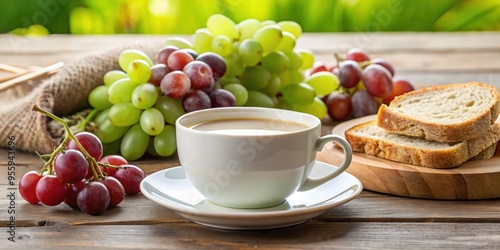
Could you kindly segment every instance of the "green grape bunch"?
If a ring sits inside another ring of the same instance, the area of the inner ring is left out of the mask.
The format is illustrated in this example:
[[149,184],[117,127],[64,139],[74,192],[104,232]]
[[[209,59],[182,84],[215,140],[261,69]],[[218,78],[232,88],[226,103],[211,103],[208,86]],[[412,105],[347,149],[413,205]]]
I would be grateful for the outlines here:
[[288,109],[308,113],[323,119],[327,113],[327,107],[321,98],[340,88],[339,78],[332,71],[313,75],[306,75],[307,70],[312,68],[315,60],[313,52],[307,49],[296,48],[296,42],[302,33],[302,28],[298,23],[291,21],[275,22],[271,20],[261,21],[254,19],[246,19],[237,24],[224,15],[216,14],[208,18],[206,26],[195,31],[191,40],[179,37],[170,37],[165,40],[164,46],[153,59],[138,49],[128,49],[121,52],[117,58],[120,68],[109,71],[103,77],[103,85],[96,87],[88,96],[89,103],[99,113],[94,120],[97,126],[96,134],[106,147],[119,151],[127,160],[136,160],[146,154],[165,157],[172,155],[176,150],[174,121],[184,113],[207,108],[238,106],[251,106]]

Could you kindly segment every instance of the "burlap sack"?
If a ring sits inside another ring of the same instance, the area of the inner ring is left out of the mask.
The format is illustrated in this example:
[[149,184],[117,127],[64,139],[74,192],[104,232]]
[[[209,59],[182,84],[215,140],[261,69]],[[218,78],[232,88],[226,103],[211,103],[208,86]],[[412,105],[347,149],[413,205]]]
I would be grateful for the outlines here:
[[8,147],[9,137],[15,136],[16,149],[29,152],[50,153],[57,146],[61,139],[49,132],[48,125],[49,119],[40,113],[30,110],[34,103],[60,117],[69,115],[88,107],[87,96],[91,90],[102,83],[103,75],[110,70],[119,69],[117,59],[120,52],[127,48],[136,48],[148,54],[154,60],[162,44],[155,43],[149,44],[134,44],[105,51],[97,52],[68,64],[57,73],[46,79],[35,82],[28,82],[0,92],[0,147]]

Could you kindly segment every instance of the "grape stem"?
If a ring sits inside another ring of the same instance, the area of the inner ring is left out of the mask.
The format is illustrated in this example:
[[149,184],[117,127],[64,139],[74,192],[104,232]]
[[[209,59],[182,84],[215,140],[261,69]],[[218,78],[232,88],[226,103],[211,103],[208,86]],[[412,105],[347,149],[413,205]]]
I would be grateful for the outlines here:
[[85,131],[85,129],[87,125],[90,121],[94,119],[94,118],[99,112],[99,110],[95,109],[93,109],[85,118],[84,120],[79,123],[76,127],[76,131],[72,131],[75,132],[80,132]]
[[[71,131],[66,121],[58,117],[46,110],[40,107],[36,104],[33,104],[32,111],[36,111],[41,113],[45,115],[62,124],[66,132],[66,136],[63,140],[50,156],[49,160],[45,163],[40,174],[42,174],[46,169],[50,175],[53,171],[53,162],[55,158],[59,152],[63,151],[69,139],[73,140],[85,157],[90,164],[89,165],[92,172],[95,180],[99,180],[99,177],[104,178],[105,176],[104,174],[98,166],[97,160],[92,157],[81,144],[76,138]],[[48,155],[40,155],[46,157]]]

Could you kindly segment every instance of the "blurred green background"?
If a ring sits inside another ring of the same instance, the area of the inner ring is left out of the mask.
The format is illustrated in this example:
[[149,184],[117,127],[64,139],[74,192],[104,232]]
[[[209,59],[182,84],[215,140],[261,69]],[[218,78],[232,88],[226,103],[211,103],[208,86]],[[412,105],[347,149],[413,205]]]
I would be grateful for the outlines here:
[[277,21],[290,20],[298,22],[305,32],[414,31],[445,31],[500,30],[500,1],[496,0],[14,0],[1,0],[0,9],[0,33],[33,34],[105,34],[128,33],[157,34],[191,34],[197,29],[205,26],[207,18],[214,13],[221,13],[238,22],[248,18],[254,18],[262,21],[269,19]]

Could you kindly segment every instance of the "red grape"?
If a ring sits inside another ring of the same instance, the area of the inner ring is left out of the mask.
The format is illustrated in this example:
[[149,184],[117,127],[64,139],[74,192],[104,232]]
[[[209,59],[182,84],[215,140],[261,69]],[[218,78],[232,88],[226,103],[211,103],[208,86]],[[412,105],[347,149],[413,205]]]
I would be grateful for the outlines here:
[[66,197],[67,189],[67,184],[61,181],[61,179],[54,175],[46,175],[41,178],[38,182],[35,190],[36,196],[41,203],[48,206],[54,206],[58,205],[64,201]]
[[116,173],[114,177],[123,185],[126,194],[131,195],[136,194],[140,192],[140,184],[141,182],[144,178],[144,174],[143,170],[138,167],[134,165],[128,165],[122,165],[121,167]]
[[349,94],[347,93],[332,92],[326,99],[325,103],[327,106],[328,114],[332,120],[343,120],[348,119],[350,115],[352,110],[351,98]]
[[192,56],[188,53],[187,52],[178,50],[179,51],[174,51],[168,56],[167,61],[167,67],[172,71],[178,70],[182,71],[185,65],[194,60]]
[[100,182],[94,181],[88,183],[78,194],[77,197],[77,204],[80,209],[84,212],[91,215],[96,215],[100,214],[106,210],[109,205],[110,201],[110,196],[109,192],[104,184]]
[[382,66],[389,71],[391,77],[394,76],[395,72],[394,68],[393,67],[390,63],[385,60],[381,58],[375,58],[370,61],[374,64],[377,64]]
[[[99,160],[100,163],[107,163],[114,166],[119,166],[123,165],[128,164],[128,161],[123,157],[119,155],[107,155]],[[117,170],[117,168],[113,167],[102,167],[102,170],[109,176],[114,176]]]
[[382,66],[377,64],[371,64],[363,70],[362,77],[363,82],[368,92],[372,95],[377,97],[384,98],[391,94],[393,86],[392,87],[392,82],[389,71]]
[[191,84],[191,89],[197,89],[202,90],[208,93],[213,89],[215,84],[212,71],[209,65],[204,62],[200,61],[193,61],[184,66],[183,72],[190,78]]
[[346,55],[346,60],[353,60],[357,62],[362,62],[370,60],[370,59],[367,52],[365,50],[358,48],[353,48],[349,49]]
[[165,64],[157,64],[151,67],[151,74],[150,78],[148,82],[158,87],[160,86],[162,80],[165,76],[166,74],[170,72],[168,68]]
[[326,64],[323,62],[315,62],[313,66],[309,72],[309,75],[312,75],[318,72],[328,71]]
[[411,83],[406,80],[398,80],[393,82],[393,90],[390,95],[384,98],[383,98],[382,102],[387,105],[397,96],[414,90],[414,88],[411,84]]
[[[88,154],[96,160],[98,160],[102,157],[103,153],[103,147],[101,142],[97,136],[89,132],[81,132],[77,134],[76,133],[75,137],[78,141],[88,153]],[[72,149],[80,151],[80,150],[76,143],[72,140],[70,140],[68,144],[68,149]]]
[[333,65],[327,65],[327,71],[331,72],[335,74],[335,71],[334,73],[335,69],[339,70],[338,69],[336,64],[331,64]]
[[353,117],[356,118],[369,115],[376,114],[378,110],[379,105],[378,104],[374,99],[372,95],[371,95],[365,90],[360,90],[356,92],[355,92],[351,98],[352,112]]
[[337,76],[339,76],[339,68],[335,66],[333,66],[330,71],[331,72]]
[[182,51],[186,52],[192,56],[194,60],[195,59],[198,57],[198,53],[195,50],[187,48],[184,48],[179,50]]
[[187,112],[192,112],[192,111],[210,108],[212,107],[211,98],[204,92],[200,90],[194,90],[185,95],[182,101],[182,105],[186,113]]
[[55,159],[54,164],[54,170],[56,174],[63,182],[68,183],[75,183],[80,181],[86,177],[88,171],[92,171],[89,168],[89,164],[84,155],[79,151],[73,149],[69,149],[58,154]]
[[221,56],[213,52],[205,52],[201,54],[195,59],[198,61],[202,61],[208,64],[212,70],[214,79],[216,81],[220,79],[225,73],[227,69],[225,61]]
[[179,50],[177,47],[173,46],[167,46],[163,48],[162,48],[159,53],[157,59],[158,63],[167,65],[167,60],[171,53]]
[[22,197],[28,202],[34,204],[38,204],[39,200],[36,196],[35,190],[37,185],[37,184],[42,177],[40,174],[33,170],[34,171],[30,171],[23,175],[19,182],[19,191]]
[[350,88],[356,86],[361,79],[361,74],[362,76],[361,70],[358,63],[354,61],[350,60],[346,60],[341,63],[338,74],[339,80],[341,85],[347,88]]
[[66,197],[64,201],[65,204],[74,209],[80,210],[79,209],[81,208],[78,207],[77,200],[77,196],[80,191],[86,186],[87,182],[85,179],[79,182],[68,185],[68,189],[66,195]]
[[161,91],[163,94],[172,98],[179,98],[183,96],[188,92],[191,87],[191,83],[189,78],[184,72],[180,71],[174,71],[169,73],[162,79],[160,87]]
[[103,180],[99,181],[104,184],[108,190],[110,197],[109,207],[115,206],[122,202],[124,198],[125,194],[125,191],[123,185],[115,178],[110,176],[106,176]]
[[209,95],[211,102],[212,107],[229,107],[236,106],[236,99],[234,95],[230,92],[224,89],[216,89],[211,92],[210,93]]

